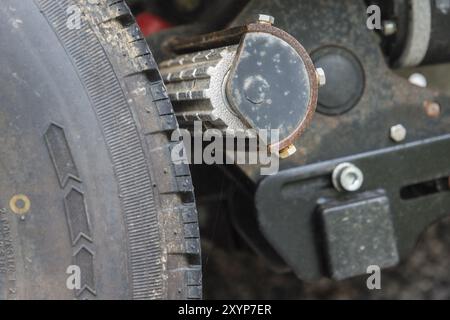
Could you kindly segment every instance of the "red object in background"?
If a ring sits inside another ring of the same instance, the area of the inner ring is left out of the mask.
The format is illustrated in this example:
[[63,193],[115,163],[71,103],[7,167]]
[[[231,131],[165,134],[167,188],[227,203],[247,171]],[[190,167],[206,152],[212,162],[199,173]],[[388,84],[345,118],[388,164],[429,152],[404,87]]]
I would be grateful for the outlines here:
[[148,36],[152,34],[171,27],[172,25],[168,22],[160,17],[152,14],[148,12],[144,12],[139,14],[136,18],[138,24],[142,31],[144,35],[144,36]]

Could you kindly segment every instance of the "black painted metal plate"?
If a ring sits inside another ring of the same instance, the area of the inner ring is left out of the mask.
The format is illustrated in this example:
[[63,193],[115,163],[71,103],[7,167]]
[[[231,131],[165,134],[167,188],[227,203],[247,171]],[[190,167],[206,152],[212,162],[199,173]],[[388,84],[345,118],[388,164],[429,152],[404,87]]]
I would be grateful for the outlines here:
[[[365,177],[365,181],[360,193],[383,190],[389,199],[397,247],[400,258],[405,257],[414,247],[417,239],[427,226],[450,213],[450,194],[448,186],[450,150],[450,134],[438,137],[358,155],[287,170],[263,180],[259,186],[256,196],[256,203],[260,228],[269,241],[301,279],[312,280],[325,276],[331,276],[333,272],[328,269],[325,245],[326,241],[321,230],[321,216],[317,209],[319,205],[323,206],[330,201],[345,201],[353,199],[359,194],[339,193],[333,188],[331,180],[332,171],[340,163],[351,162],[361,169]],[[428,192],[409,192],[405,195],[405,190],[420,190],[419,185]],[[438,185],[443,182],[448,184],[440,187],[430,188],[429,185]]]

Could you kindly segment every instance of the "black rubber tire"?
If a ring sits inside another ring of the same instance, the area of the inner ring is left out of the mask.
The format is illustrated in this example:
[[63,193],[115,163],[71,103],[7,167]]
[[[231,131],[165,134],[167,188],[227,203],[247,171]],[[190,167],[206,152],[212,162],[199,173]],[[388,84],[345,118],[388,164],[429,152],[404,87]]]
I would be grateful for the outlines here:
[[[201,299],[201,275],[199,231],[189,166],[171,163],[171,134],[178,126],[155,62],[144,39],[124,1],[110,0],[73,0],[2,0],[0,7],[0,156],[0,299],[185,299]],[[81,29],[69,27],[68,20],[73,17],[75,7],[82,11]],[[75,290],[70,285],[76,272],[76,265],[81,272],[81,287]]]

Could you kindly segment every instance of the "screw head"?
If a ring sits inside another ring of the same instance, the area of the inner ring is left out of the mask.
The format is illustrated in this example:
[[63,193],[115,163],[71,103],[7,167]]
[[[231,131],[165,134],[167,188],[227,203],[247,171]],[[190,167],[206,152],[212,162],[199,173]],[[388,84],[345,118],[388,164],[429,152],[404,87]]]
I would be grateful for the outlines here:
[[383,30],[382,28],[383,33],[385,36],[389,36],[394,35],[397,31],[397,25],[395,21],[389,20],[385,20],[387,21],[383,21]]
[[332,175],[332,179],[333,185],[335,189],[341,192],[343,191],[352,192],[358,191],[362,186],[364,181],[364,176],[362,172],[359,168],[354,165],[350,163],[342,163],[337,166],[334,170]]
[[257,21],[260,23],[264,23],[268,24],[273,25],[275,21],[275,18],[272,16],[265,14],[258,14]]
[[401,142],[405,140],[406,139],[407,131],[405,127],[403,125],[399,124],[390,128],[390,136],[393,141],[397,142]]
[[323,68],[317,68],[316,71],[318,82],[320,87],[326,85],[326,76],[325,72]]

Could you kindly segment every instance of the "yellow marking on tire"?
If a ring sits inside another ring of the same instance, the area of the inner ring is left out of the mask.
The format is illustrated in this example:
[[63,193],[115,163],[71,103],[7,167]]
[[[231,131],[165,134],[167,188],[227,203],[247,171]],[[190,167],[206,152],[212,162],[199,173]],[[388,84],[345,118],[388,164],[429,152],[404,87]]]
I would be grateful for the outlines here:
[[13,213],[20,215],[24,215],[29,212],[29,211],[31,207],[31,201],[26,195],[20,194],[12,197],[9,203],[10,208]]

